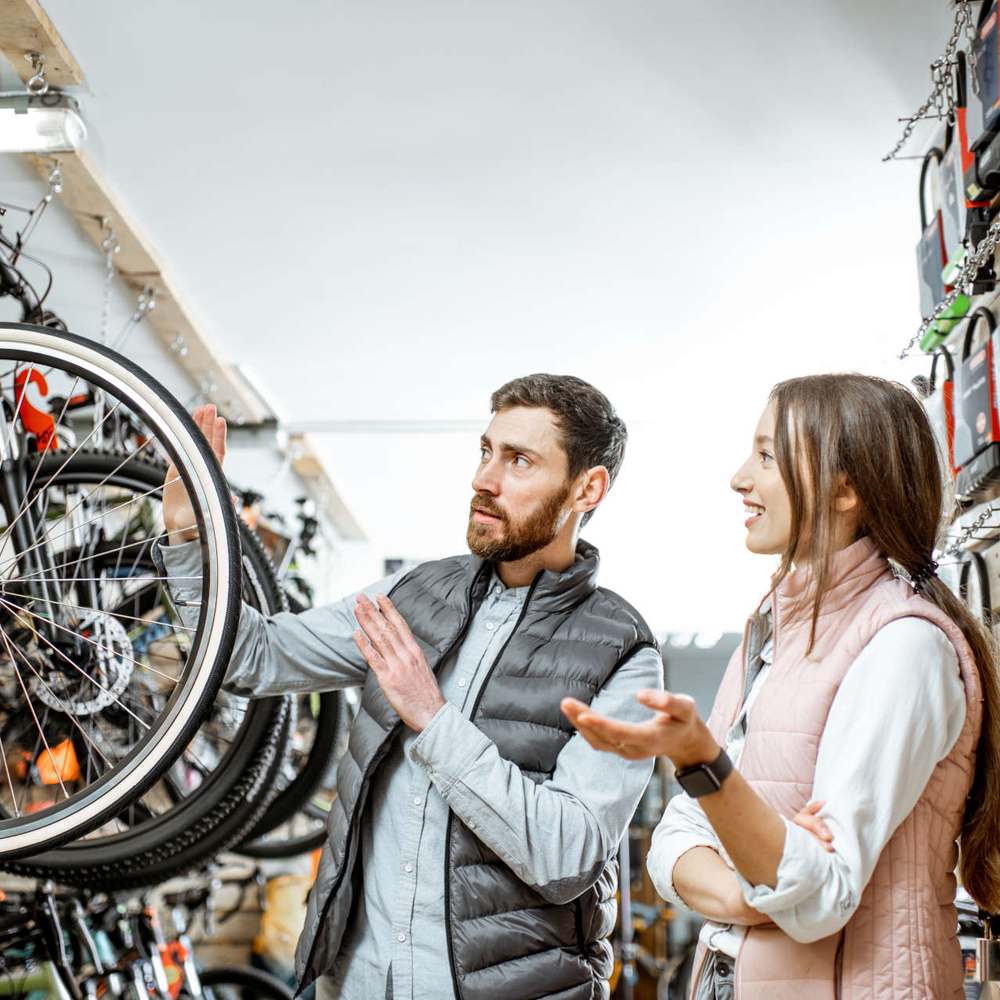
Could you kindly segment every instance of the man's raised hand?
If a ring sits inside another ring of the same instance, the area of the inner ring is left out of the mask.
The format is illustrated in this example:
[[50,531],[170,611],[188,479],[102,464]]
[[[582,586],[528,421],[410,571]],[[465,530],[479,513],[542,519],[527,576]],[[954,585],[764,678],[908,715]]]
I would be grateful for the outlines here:
[[[162,498],[164,524],[170,545],[198,539],[198,532],[194,511],[187,492],[175,466],[171,464],[166,472]],[[209,443],[220,464],[224,461],[226,450],[226,436],[227,426],[225,418],[218,415],[216,407],[211,404],[196,407],[192,414],[194,421]]]

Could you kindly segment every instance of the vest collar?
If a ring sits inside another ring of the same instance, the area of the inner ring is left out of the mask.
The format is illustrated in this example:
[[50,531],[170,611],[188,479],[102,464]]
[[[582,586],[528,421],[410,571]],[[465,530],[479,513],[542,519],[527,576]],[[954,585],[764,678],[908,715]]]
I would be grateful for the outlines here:
[[[531,602],[533,607],[553,612],[564,610],[572,607],[596,589],[600,560],[599,551],[594,545],[581,539],[577,543],[576,558],[573,564],[562,572],[543,570],[538,573],[531,585]],[[475,601],[480,595],[476,593],[477,586],[484,587],[489,583],[491,566],[489,570],[485,569],[486,564],[479,557],[471,555],[467,573],[467,584]]]
[[[889,563],[869,537],[865,536],[834,555],[831,561],[828,587],[821,600],[820,617],[841,611],[885,574],[891,574]],[[773,597],[778,619],[786,626],[794,620],[811,620],[812,608],[817,586],[813,567],[808,565],[791,572],[777,587]]]

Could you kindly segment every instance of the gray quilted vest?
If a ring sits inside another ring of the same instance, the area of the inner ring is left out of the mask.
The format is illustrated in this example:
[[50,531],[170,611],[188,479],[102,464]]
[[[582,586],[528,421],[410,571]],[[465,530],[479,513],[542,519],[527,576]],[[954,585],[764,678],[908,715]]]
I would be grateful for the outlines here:
[[[563,1000],[606,999],[613,958],[608,938],[616,917],[617,857],[614,851],[594,873],[591,885],[569,904],[552,904],[523,882],[451,812],[446,842],[444,914],[455,993],[457,1000],[518,1000],[556,996]],[[656,641],[640,615],[616,594],[596,586],[599,557],[595,547],[580,541],[576,563],[564,572],[541,571],[532,584],[514,631],[491,666],[471,714],[474,722],[528,778],[540,783],[552,775],[558,753],[575,731],[558,707],[567,694],[589,702],[623,661]],[[369,675],[347,749],[338,769],[338,793],[328,821],[328,840],[309,899],[305,927],[295,955],[300,991],[331,968],[336,959],[362,875],[358,859],[360,824],[374,769],[387,753],[402,723],[383,695],[373,673]],[[390,597],[410,626],[432,669],[437,670],[460,644],[489,583],[492,566],[473,556],[461,556],[419,565],[393,588]]]

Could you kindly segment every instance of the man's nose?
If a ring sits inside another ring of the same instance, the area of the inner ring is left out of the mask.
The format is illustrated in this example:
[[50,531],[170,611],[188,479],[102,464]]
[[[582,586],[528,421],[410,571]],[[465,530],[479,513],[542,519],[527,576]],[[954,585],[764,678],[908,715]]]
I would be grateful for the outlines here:
[[499,494],[499,478],[494,460],[481,463],[472,481],[472,487],[476,493],[487,493],[495,495]]

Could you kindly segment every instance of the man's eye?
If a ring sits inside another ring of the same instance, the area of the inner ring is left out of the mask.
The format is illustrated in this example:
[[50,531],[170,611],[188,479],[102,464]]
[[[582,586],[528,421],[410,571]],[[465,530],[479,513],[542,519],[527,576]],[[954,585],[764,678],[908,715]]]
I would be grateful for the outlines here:
[[529,463],[527,459],[523,456],[517,456],[514,461],[515,466],[521,462],[521,467],[526,467]]
[[488,460],[489,456],[489,451],[485,448],[481,448],[481,460],[484,461]]

